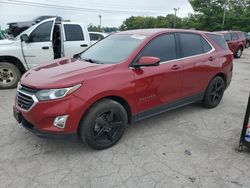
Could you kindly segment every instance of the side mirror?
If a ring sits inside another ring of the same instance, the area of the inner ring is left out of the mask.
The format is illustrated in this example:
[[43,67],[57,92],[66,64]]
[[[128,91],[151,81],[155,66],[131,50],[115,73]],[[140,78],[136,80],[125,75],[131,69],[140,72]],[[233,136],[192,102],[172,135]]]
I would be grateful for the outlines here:
[[26,34],[22,34],[20,37],[21,41],[28,42],[29,42],[29,36]]
[[149,66],[159,66],[160,60],[160,58],[151,56],[144,56],[140,58],[138,62],[134,65],[134,67]]

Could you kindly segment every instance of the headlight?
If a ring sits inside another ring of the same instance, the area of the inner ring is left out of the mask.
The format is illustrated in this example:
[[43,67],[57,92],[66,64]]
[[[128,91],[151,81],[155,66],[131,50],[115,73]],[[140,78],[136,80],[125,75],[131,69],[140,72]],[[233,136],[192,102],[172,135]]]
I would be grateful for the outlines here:
[[35,94],[38,100],[41,101],[57,99],[59,99],[71,94],[72,93],[78,89],[81,85],[82,84],[80,84],[73,86],[73,87],[57,89],[53,89],[41,90],[39,91]]

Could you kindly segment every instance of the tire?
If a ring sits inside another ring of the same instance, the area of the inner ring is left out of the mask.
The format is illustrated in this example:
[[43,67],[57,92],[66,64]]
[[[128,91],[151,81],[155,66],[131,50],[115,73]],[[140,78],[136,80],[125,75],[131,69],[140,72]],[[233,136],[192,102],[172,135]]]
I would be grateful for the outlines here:
[[217,106],[221,101],[222,100],[225,88],[225,83],[222,77],[218,76],[216,76],[209,84],[207,88],[204,96],[203,103],[204,107],[209,108],[213,108]]
[[83,142],[94,149],[98,149],[99,150],[108,148],[112,146],[121,139],[126,129],[128,120],[127,113],[123,106],[117,102],[109,99],[103,99],[92,106],[87,112],[80,124],[79,130],[80,136]]
[[0,89],[7,89],[16,88],[21,76],[19,69],[14,65],[12,63],[4,62],[0,62]]
[[250,44],[248,40],[246,43],[246,44],[245,48],[249,48]]
[[240,58],[242,54],[243,50],[242,47],[239,47],[236,52],[234,56],[236,58]]

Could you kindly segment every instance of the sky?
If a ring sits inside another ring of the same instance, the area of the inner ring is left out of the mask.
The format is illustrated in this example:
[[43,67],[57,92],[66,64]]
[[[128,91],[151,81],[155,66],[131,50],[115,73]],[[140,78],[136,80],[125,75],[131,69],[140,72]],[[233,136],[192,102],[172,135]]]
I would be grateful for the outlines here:
[[95,25],[99,25],[99,15],[101,15],[102,27],[119,27],[125,19],[131,16],[156,16],[169,14],[174,13],[174,8],[179,8],[176,16],[184,17],[193,12],[193,10],[191,6],[187,0],[118,0],[107,0],[103,1],[97,0],[0,0],[0,26],[3,28],[7,28],[6,24],[10,22],[23,21],[27,21],[32,20],[41,15],[51,15],[60,16],[64,19],[68,19],[77,22],[81,22],[87,25],[91,24]]

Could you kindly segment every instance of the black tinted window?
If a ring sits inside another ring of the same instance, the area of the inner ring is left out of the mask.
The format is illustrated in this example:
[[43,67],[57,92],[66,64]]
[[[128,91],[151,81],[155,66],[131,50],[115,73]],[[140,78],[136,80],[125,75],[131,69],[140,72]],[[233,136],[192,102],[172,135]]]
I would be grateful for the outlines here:
[[218,45],[223,49],[228,49],[228,46],[225,40],[221,35],[207,34],[209,37],[211,39]]
[[226,33],[228,34],[224,34],[224,37],[226,41],[231,41],[232,39],[232,37],[230,33]]
[[173,34],[170,34],[166,35],[162,35],[154,39],[148,44],[146,46],[141,53],[140,56],[152,56],[160,58],[161,62],[176,59],[177,57],[176,52],[176,48],[175,35]]
[[52,29],[53,21],[51,21],[43,23],[40,25],[31,33],[29,39],[30,37],[30,42],[43,42],[50,41],[51,29]]
[[194,34],[184,33],[180,33],[179,35],[181,44],[182,52],[182,56],[185,57],[201,54],[203,53],[203,49],[202,38],[200,35]]
[[90,40],[100,40],[104,38],[102,35],[94,33],[90,33],[89,36],[90,34]]
[[232,40],[238,40],[239,38],[237,34],[236,33],[232,33]]
[[212,48],[208,42],[202,37],[201,36],[201,40],[203,48],[203,52],[206,53],[212,50]]
[[81,26],[80,25],[66,24],[64,26],[66,41],[80,41],[84,40],[84,38]]

